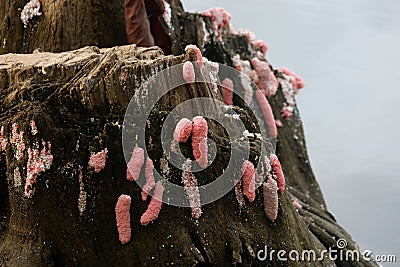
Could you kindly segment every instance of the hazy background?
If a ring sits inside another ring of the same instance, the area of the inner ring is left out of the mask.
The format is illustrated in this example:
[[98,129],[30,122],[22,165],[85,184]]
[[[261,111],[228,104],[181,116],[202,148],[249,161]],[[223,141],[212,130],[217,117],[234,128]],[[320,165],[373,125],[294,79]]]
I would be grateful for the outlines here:
[[297,98],[305,129],[309,152],[313,168],[320,184],[329,208],[341,225],[346,228],[363,249],[370,249],[376,254],[396,254],[398,263],[400,259],[400,163],[399,120],[398,109],[400,98],[400,0],[394,0],[237,0],[183,0],[186,9],[201,11],[213,7],[221,6],[232,14],[232,22],[236,30],[248,28],[256,34],[257,38],[265,40],[270,47],[266,57],[274,67],[287,66],[305,79],[306,85]]

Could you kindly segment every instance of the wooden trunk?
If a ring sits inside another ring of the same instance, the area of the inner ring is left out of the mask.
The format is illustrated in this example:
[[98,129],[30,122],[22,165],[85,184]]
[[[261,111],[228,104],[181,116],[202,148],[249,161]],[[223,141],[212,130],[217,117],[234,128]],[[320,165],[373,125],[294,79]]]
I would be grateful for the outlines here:
[[[161,71],[195,57],[191,53],[183,54],[186,44],[196,44],[209,60],[232,66],[232,55],[239,54],[244,59],[251,59],[257,53],[245,36],[234,35],[224,30],[223,44],[212,37],[205,39],[204,27],[211,33],[211,20],[198,14],[184,13],[179,1],[171,0],[173,30],[166,29],[171,39],[171,50],[174,55],[165,55],[158,47],[142,48],[131,45],[99,49],[124,44],[123,2],[119,1],[54,1],[42,0],[42,16],[34,18],[25,29],[19,19],[19,10],[24,5],[16,1],[2,1],[0,11],[3,22],[0,26],[0,36],[7,41],[0,52],[0,93],[0,127],[4,125],[4,136],[9,142],[5,151],[0,151],[0,266],[225,266],[233,265],[254,266],[328,266],[376,266],[364,261],[345,261],[326,258],[312,263],[301,261],[282,262],[274,255],[272,260],[260,261],[256,254],[267,246],[269,250],[314,250],[317,254],[330,247],[335,248],[337,239],[344,238],[349,242],[343,251],[358,249],[347,232],[338,225],[328,210],[309,163],[301,121],[297,108],[289,121],[281,117],[281,110],[285,101],[281,88],[275,96],[269,98],[275,117],[284,123],[279,130],[276,152],[281,161],[288,185],[286,191],[279,195],[279,211],[277,220],[273,223],[264,214],[261,188],[257,189],[257,196],[254,202],[239,207],[233,190],[222,198],[203,207],[203,215],[197,220],[192,218],[190,208],[181,208],[164,204],[157,220],[145,227],[138,221],[149,203],[141,201],[139,185],[126,179],[126,164],[121,137],[125,112],[131,98],[138,98],[132,116],[141,117],[147,108],[148,98],[161,93],[156,87],[146,92],[141,86],[148,78]],[[222,100],[222,88],[214,93],[209,84],[195,83],[181,86],[162,97],[151,113],[144,141],[157,171],[165,173],[165,152],[161,148],[160,132],[164,119],[175,106],[191,98],[202,96],[217,100]],[[27,172],[28,148],[43,149],[42,140],[52,144],[51,149],[54,159],[50,168],[38,176],[33,197],[28,199],[24,194],[24,185]],[[223,171],[229,152],[226,133],[218,123],[209,122],[209,136],[214,140],[218,152],[214,162],[209,168],[196,175],[200,184],[205,184]],[[115,205],[121,193],[132,196],[131,215],[132,239],[126,244],[120,244],[115,217]],[[236,101],[234,107],[249,130],[254,131],[265,125],[254,125],[253,116],[242,101]],[[18,124],[26,148],[21,160],[15,157],[17,147],[10,144],[13,123]],[[108,152],[105,169],[97,173],[88,165],[90,155],[106,148]],[[260,142],[252,139],[250,143],[250,160],[256,162],[261,153]],[[182,171],[170,165],[167,178],[179,185]],[[85,210],[80,213],[77,205],[81,188],[80,179],[87,194]],[[183,144],[180,148],[186,156],[191,153],[191,146]],[[22,177],[22,185],[16,185],[17,167]],[[31,132],[31,120],[36,122],[38,134]],[[292,203],[295,198],[302,204],[301,208],[295,207]],[[222,110],[212,107],[212,112],[224,114]],[[29,53],[38,48],[43,51],[25,55],[19,53]],[[194,114],[196,109],[207,108],[193,106]]]

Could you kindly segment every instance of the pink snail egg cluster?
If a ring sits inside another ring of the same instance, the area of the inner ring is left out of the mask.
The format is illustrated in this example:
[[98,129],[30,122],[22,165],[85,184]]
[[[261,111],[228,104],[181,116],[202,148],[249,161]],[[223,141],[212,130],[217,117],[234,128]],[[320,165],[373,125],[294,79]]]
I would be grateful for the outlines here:
[[164,188],[161,182],[157,182],[155,185],[154,193],[152,198],[147,209],[143,215],[141,216],[140,221],[142,225],[146,225],[158,218],[158,216],[162,206],[162,198],[164,190]]
[[251,203],[252,202],[254,201],[256,196],[255,189],[255,169],[253,163],[247,160],[245,160],[242,165],[243,188],[243,193]]
[[222,86],[224,98],[224,103],[227,105],[233,105],[233,99],[234,85],[231,79],[229,78],[225,78],[222,83]]
[[130,241],[131,237],[130,213],[131,198],[131,196],[122,194],[118,199],[118,200],[115,207],[116,218],[116,222],[119,235],[119,240],[120,240],[122,244],[124,244]]
[[106,148],[101,151],[95,154],[92,154],[89,160],[88,165],[91,167],[93,167],[95,172],[98,173],[105,168],[107,155],[108,151],[107,148]]
[[197,116],[193,118],[192,137],[192,142],[193,154],[196,160],[199,164],[202,167],[206,167],[208,162],[208,151],[207,140],[208,126],[207,122],[204,118],[200,116]]
[[40,16],[42,14],[39,12],[41,5],[39,1],[40,0],[30,0],[24,7],[21,13],[20,18],[23,23],[25,28],[27,27],[29,20],[36,16]]
[[126,176],[127,180],[134,181],[138,180],[141,170],[142,167],[144,163],[144,151],[141,147],[135,146],[132,153],[131,158],[127,165],[127,167]]
[[195,80],[195,72],[194,67],[192,63],[193,62],[187,61],[183,64],[183,77],[185,81],[189,83],[193,83]]
[[182,118],[178,123],[176,126],[173,136],[175,141],[184,143],[185,142],[188,140],[192,132],[192,121],[186,118]]
[[148,157],[146,161],[145,172],[146,183],[145,184],[143,187],[142,192],[142,200],[145,201],[146,201],[147,198],[150,191],[154,188],[155,184],[154,173],[153,174],[154,169],[154,165],[152,160]]

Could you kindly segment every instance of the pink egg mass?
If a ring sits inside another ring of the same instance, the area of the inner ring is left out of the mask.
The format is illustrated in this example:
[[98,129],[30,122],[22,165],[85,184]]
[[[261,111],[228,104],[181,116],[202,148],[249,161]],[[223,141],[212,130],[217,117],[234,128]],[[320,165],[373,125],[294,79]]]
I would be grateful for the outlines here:
[[222,42],[222,28],[225,26],[229,26],[230,18],[231,20],[231,15],[221,7],[217,7],[219,8],[213,8],[203,11],[202,14],[203,15],[211,18],[212,27],[214,32],[216,35],[216,39],[218,42]]
[[278,158],[275,154],[271,154],[270,157],[270,161],[273,169],[276,175],[277,179],[278,186],[279,188],[279,192],[284,192],[285,188],[285,179],[282,168],[280,162]]
[[197,116],[193,118],[192,137],[192,142],[193,154],[196,160],[199,164],[203,168],[207,166],[208,160],[208,148],[207,143],[208,125],[206,120],[201,116]]
[[278,81],[275,76],[269,65],[266,61],[262,61],[255,57],[251,59],[251,62],[257,74],[257,78],[255,81],[255,83],[260,90],[264,92],[267,96],[272,96],[276,94],[279,85]]
[[184,143],[185,142],[187,141],[191,134],[192,130],[192,121],[186,118],[182,118],[177,124],[173,135],[175,141]]
[[183,163],[182,170],[183,168],[182,176],[182,180],[188,199],[192,212],[192,218],[199,219],[202,214],[202,205],[200,199],[200,195],[198,187],[198,183],[196,178],[195,176],[191,171],[191,161],[192,160],[188,159]]
[[263,184],[263,198],[264,210],[268,218],[273,222],[276,220],[278,213],[278,206],[279,202],[277,191],[277,185],[276,181],[272,179],[268,179],[268,181],[264,183]]
[[119,235],[119,240],[120,240],[122,244],[124,244],[130,241],[131,237],[130,213],[131,198],[131,196],[122,194],[118,199],[118,200],[115,207],[116,218],[116,222]]
[[7,139],[4,134],[4,126],[1,126],[0,133],[0,151],[6,151],[7,143]]
[[141,170],[142,166],[144,163],[144,151],[141,147],[135,146],[132,153],[131,158],[127,165],[126,178],[131,181],[136,181],[139,177]]
[[229,78],[225,78],[222,83],[222,87],[224,96],[224,103],[227,105],[233,105],[233,99],[234,85],[231,79]]
[[268,127],[269,135],[273,138],[277,138],[278,133],[277,130],[275,119],[273,114],[272,109],[268,101],[262,92],[263,91],[257,90],[256,93],[256,99],[259,106],[261,110],[265,122]]
[[278,72],[279,71],[284,74],[292,78],[291,81],[296,88],[296,89],[300,89],[304,87],[304,82],[302,78],[295,73],[290,70],[290,69],[283,67],[279,68],[278,67]]
[[262,54],[264,54],[265,55],[268,49],[268,47],[266,43],[264,42],[266,41],[261,40],[257,40],[253,42],[253,44],[254,46],[259,48],[261,50]]
[[108,151],[107,148],[106,148],[101,151],[95,154],[92,154],[89,160],[88,166],[93,167],[95,172],[98,173],[105,168],[106,160]]
[[192,63],[193,62],[187,61],[183,64],[183,77],[185,81],[189,83],[193,83],[195,80],[195,72],[194,67]]
[[142,199],[144,202],[147,198],[149,193],[153,188],[155,185],[154,172],[153,174],[154,166],[153,161],[148,157],[146,161],[145,171],[145,175],[146,181],[142,189],[142,194],[141,192],[142,198]]
[[162,198],[164,190],[164,188],[161,182],[157,182],[155,185],[154,193],[149,204],[147,209],[143,215],[141,216],[140,221],[142,225],[147,225],[151,222],[157,219],[162,206]]
[[33,196],[35,192],[34,186],[37,180],[37,177],[43,172],[50,169],[53,161],[53,156],[51,153],[51,142],[46,142],[42,142],[43,147],[41,151],[38,150],[39,146],[37,143],[34,148],[28,148],[28,160],[26,168],[27,172],[25,187],[25,196],[29,197],[29,198]]
[[245,160],[242,165],[243,188],[243,193],[251,203],[252,202],[254,201],[256,196],[255,189],[255,169],[253,163],[247,160]]

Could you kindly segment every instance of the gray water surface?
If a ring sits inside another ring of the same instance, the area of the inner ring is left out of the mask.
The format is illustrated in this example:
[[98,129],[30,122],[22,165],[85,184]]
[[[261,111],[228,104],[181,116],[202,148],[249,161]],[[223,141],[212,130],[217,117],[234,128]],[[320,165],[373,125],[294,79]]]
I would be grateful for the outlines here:
[[257,35],[257,39],[264,39],[270,47],[266,57],[274,67],[287,66],[305,79],[306,86],[296,98],[303,119],[311,161],[329,208],[339,222],[352,236],[362,249],[368,249],[377,254],[395,254],[400,263],[400,168],[399,113],[398,109],[400,98],[400,1],[396,0],[262,0],[218,0],[187,0],[183,2],[186,9],[200,11],[213,7],[221,6],[233,15],[232,22],[235,29],[250,29]]

